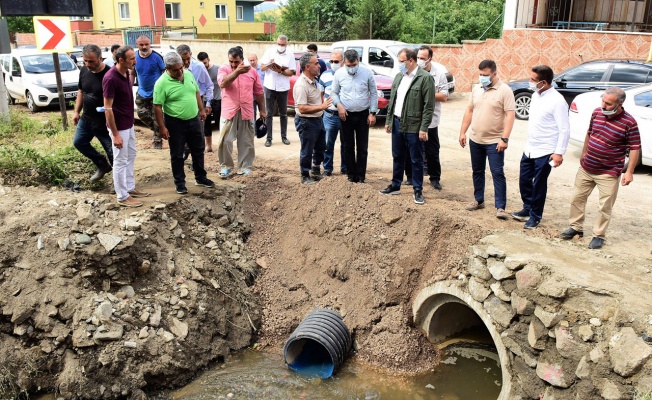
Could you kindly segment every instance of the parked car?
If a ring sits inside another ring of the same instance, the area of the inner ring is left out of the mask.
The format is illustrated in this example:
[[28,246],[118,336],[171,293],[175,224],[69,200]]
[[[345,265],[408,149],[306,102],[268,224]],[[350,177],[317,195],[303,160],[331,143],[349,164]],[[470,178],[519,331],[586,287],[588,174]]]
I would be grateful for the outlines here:
[[[577,95],[591,91],[604,90],[611,86],[617,86],[625,88],[644,83],[652,82],[652,64],[634,60],[594,60],[579,65],[555,75],[553,85],[565,98],[569,105]],[[516,118],[523,120],[528,120],[532,92],[528,87],[529,78],[512,81],[508,83],[515,96],[516,104]]]
[[[635,86],[625,89],[626,95],[626,99],[624,103],[624,109],[634,117],[638,124],[641,141],[641,151],[639,160],[636,160],[637,165],[641,164],[649,166],[652,166],[652,84],[644,84]],[[595,91],[578,95],[571,104],[569,118],[571,131],[570,136],[570,143],[577,146],[582,147],[587,133],[592,113],[596,108],[601,107],[601,96],[603,92]],[[626,159],[625,169],[630,161]]]
[[[398,62],[398,54],[401,49],[406,48],[418,49],[421,45],[419,44],[410,44],[398,41],[382,40],[348,40],[333,43],[330,49],[344,51],[351,49],[356,50],[360,56],[362,63],[368,66],[375,72],[380,75],[384,75],[393,78],[399,73]],[[444,65],[435,62],[436,67],[444,71],[446,75],[448,83],[449,94],[453,93],[455,89],[455,80]]]
[[82,51],[84,46],[74,46],[72,51],[70,53],[71,58],[76,59],[76,63],[79,69],[80,68],[84,66],[83,56]]
[[[59,104],[58,93],[54,69],[54,63],[52,54],[39,52],[33,49],[13,50],[10,54],[3,54],[1,58],[5,75],[5,84],[7,91],[7,99],[10,104],[20,101],[25,101],[29,110],[35,113],[45,106]],[[71,58],[67,54],[58,54],[65,100],[73,100],[77,97],[79,70]]]
[[[378,93],[378,112],[377,116],[386,116],[386,109],[389,101],[393,79],[381,75],[375,74],[374,76]],[[288,107],[293,109],[294,107],[293,88],[296,81],[300,75],[300,70],[299,59],[303,53],[295,53],[296,67],[296,73],[290,79],[290,88],[288,96]],[[327,64],[329,70],[328,62],[330,59],[330,52],[319,52],[319,57],[328,63]]]

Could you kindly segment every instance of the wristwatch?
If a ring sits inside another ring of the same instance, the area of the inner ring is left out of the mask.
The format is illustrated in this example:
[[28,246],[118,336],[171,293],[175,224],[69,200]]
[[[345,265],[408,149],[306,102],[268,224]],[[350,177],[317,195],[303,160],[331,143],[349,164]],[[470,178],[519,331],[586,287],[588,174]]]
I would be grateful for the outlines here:
[[504,143],[508,143],[509,139],[510,138],[501,138],[501,139]]

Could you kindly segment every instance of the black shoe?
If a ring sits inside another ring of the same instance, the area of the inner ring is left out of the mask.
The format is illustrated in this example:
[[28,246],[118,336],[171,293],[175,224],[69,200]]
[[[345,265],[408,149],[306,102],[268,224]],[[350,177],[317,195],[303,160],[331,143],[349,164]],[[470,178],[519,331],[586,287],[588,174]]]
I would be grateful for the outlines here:
[[591,241],[588,246],[589,249],[600,249],[603,245],[605,240],[603,238],[597,237],[593,237]]
[[360,182],[359,181],[356,177],[349,177],[347,178],[349,182],[356,183]]
[[313,168],[309,173],[309,175],[313,180],[318,181],[322,179],[323,179],[323,175],[321,173],[319,168]]
[[[536,229],[539,224],[540,224],[540,220],[533,217],[530,217],[524,225],[524,229]],[[511,213],[514,214],[516,213]]]
[[158,150],[162,149],[162,142],[153,142],[153,147],[154,149],[158,149]]
[[392,195],[396,195],[400,194],[400,187],[395,187],[390,184],[386,188],[381,190],[380,193],[383,194]]
[[403,185],[408,186],[413,186],[413,184],[412,180],[408,178],[409,179],[406,179],[403,183]]
[[442,186],[439,181],[431,181],[430,183],[433,188],[437,190],[442,190],[443,187]]
[[188,191],[185,185],[177,185],[176,188],[176,192],[179,194],[187,194],[188,192]]
[[282,141],[285,145],[290,145],[290,141],[285,137],[284,138],[283,136]]
[[107,166],[109,167],[101,168],[97,168],[97,169],[93,175],[89,178],[90,183],[94,183],[102,179],[106,174],[112,170],[111,166]]
[[530,210],[524,209],[521,210],[516,212],[512,212],[510,215],[515,219],[519,221],[524,222],[528,221],[530,218]]
[[199,179],[195,181],[195,185],[197,186],[201,186],[209,188],[211,188],[215,187],[215,183],[211,180],[207,178],[202,178],[204,179]]
[[572,239],[577,235],[581,238],[583,237],[583,233],[582,231],[578,231],[574,229],[571,227],[566,230],[562,232],[561,232],[559,236],[563,239],[568,240]]
[[414,200],[415,204],[424,204],[425,201],[421,190],[417,190],[415,191],[414,192]]
[[327,176],[332,176],[332,171],[324,171],[324,175]]
[[301,179],[301,183],[307,185],[311,185],[317,183],[317,180],[316,180],[309,176],[306,176],[302,175]]
[[265,143],[266,148],[267,147],[271,147],[272,143],[271,139],[267,139]]

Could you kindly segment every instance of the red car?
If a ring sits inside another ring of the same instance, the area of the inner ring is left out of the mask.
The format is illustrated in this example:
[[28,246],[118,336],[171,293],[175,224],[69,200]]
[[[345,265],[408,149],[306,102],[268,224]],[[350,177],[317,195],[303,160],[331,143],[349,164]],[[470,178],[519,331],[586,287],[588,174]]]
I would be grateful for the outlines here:
[[[385,116],[390,96],[393,79],[388,77],[374,74],[375,79],[378,92],[378,116]],[[299,60],[303,53],[295,53],[296,67],[296,74],[290,78],[290,88],[288,96],[288,108],[294,108],[293,87],[300,74],[300,69]],[[319,58],[325,61],[328,68],[330,69],[328,62],[330,59],[330,52],[319,52]]]

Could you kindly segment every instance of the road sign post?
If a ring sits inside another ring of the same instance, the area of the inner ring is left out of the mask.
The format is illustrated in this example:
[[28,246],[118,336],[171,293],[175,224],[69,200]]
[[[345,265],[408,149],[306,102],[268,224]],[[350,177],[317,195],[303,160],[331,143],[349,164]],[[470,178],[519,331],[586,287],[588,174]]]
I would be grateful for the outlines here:
[[68,128],[67,118],[66,105],[64,97],[63,87],[62,83],[60,66],[58,52],[52,53],[55,72],[56,82],[57,84],[58,96],[64,131]]

